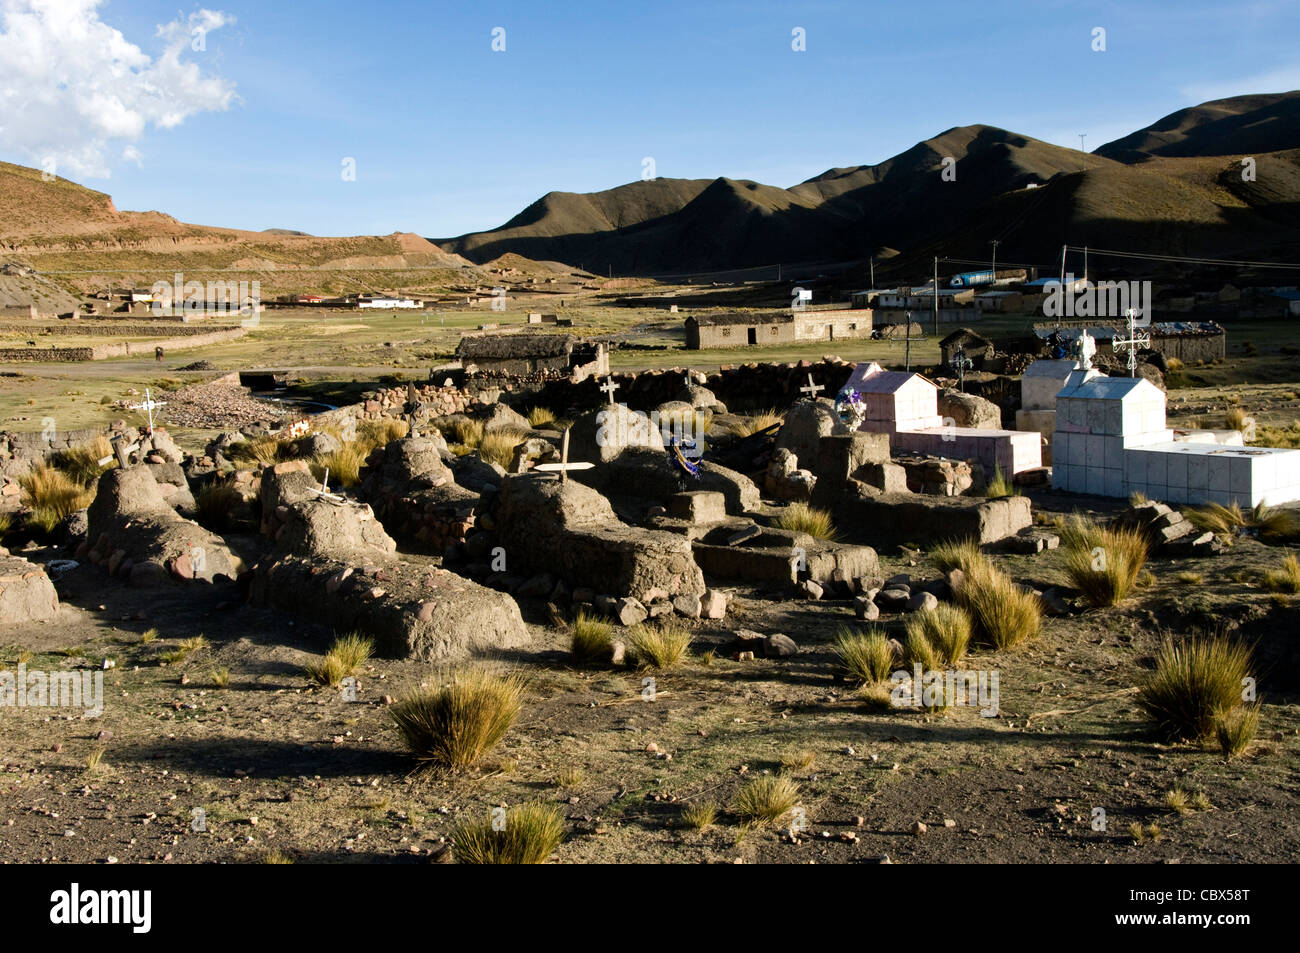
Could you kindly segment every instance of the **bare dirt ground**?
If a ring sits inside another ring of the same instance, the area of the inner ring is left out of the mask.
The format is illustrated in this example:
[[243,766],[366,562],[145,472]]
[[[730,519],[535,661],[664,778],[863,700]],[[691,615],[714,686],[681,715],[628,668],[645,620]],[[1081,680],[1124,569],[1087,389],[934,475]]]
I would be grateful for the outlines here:
[[[301,666],[324,651],[332,633],[245,605],[236,587],[188,587],[148,593],[110,583],[95,567],[83,566],[59,581],[64,608],[55,622],[5,630],[0,668],[66,670],[116,661],[105,677],[105,713],[93,720],[66,709],[0,708],[0,854],[9,862],[259,862],[275,851],[299,862],[445,861],[450,830],[462,817],[534,800],[558,804],[568,825],[556,862],[975,862],[1288,862],[1300,854],[1300,719],[1295,672],[1297,603],[1263,593],[1252,578],[1281,559],[1281,550],[1243,539],[1221,556],[1152,565],[1156,580],[1118,608],[1049,619],[1039,641],[1018,652],[977,651],[966,665],[1000,673],[1000,717],[961,707],[937,714],[877,707],[836,676],[829,644],[852,614],[848,603],[778,602],[738,588],[725,621],[698,623],[691,662],[679,670],[657,674],[654,701],[643,700],[641,671],[575,668],[542,603],[524,604],[534,643],[497,661],[529,674],[529,699],[519,720],[482,770],[462,775],[414,772],[387,717],[385,699],[434,672],[429,664],[373,659],[354,703],[307,680]],[[1228,626],[1254,641],[1264,708],[1259,738],[1249,756],[1227,763],[1217,751],[1155,743],[1134,703],[1134,691],[1163,633]],[[785,772],[798,780],[809,829],[796,839],[778,830],[746,830],[726,808],[742,784],[764,772]],[[735,628],[788,633],[801,647],[793,659],[736,662],[724,653]],[[1021,582],[1059,582],[1055,554],[998,558]],[[1181,816],[1164,805],[1164,794],[1175,786],[1208,794],[1212,808]],[[210,644],[181,664],[161,665],[160,654],[199,632]],[[682,822],[685,807],[709,801],[721,808],[716,825],[697,831]],[[934,576],[923,560],[902,552],[884,560],[886,570]],[[1160,836],[1138,843],[1128,829],[1131,823],[1157,824]],[[218,689],[210,673],[228,669],[230,685]],[[1095,808],[1105,810],[1106,831],[1092,829]],[[1202,573],[1203,585],[1179,581],[1175,573]],[[206,831],[193,831],[196,808],[204,812]]]

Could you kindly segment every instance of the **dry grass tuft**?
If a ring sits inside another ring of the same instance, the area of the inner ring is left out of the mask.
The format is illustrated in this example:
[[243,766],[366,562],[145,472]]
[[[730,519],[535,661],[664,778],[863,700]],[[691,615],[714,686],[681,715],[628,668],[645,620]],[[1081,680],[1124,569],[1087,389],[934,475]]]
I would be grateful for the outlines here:
[[1228,761],[1247,752],[1257,733],[1260,714],[1260,704],[1244,705],[1216,717],[1214,725],[1215,737],[1224,756]]
[[1152,721],[1158,733],[1168,740],[1202,741],[1215,733],[1217,720],[1242,705],[1243,683],[1249,675],[1251,656],[1249,648],[1221,637],[1192,639],[1179,644],[1167,639],[1156,654],[1156,666],[1139,688],[1137,703]]
[[682,812],[682,820],[688,826],[697,830],[702,830],[711,826],[716,822],[718,811],[717,805],[713,802],[709,801],[694,805],[689,805]]
[[512,464],[515,447],[528,437],[524,431],[511,428],[501,428],[484,433],[477,446],[480,458],[489,463],[493,463],[507,469]]
[[529,409],[527,416],[531,427],[535,429],[539,429],[548,428],[553,429],[557,419],[556,414],[548,408],[536,406]]
[[491,813],[481,820],[467,820],[457,825],[452,834],[453,856],[458,864],[541,864],[546,862],[564,838],[564,825],[560,813],[553,807],[534,803],[520,806],[494,818]]
[[1264,574],[1262,582],[1265,588],[1270,592],[1291,594],[1300,593],[1300,564],[1295,553],[1291,553],[1282,562],[1280,568],[1267,570]]
[[930,560],[940,572],[947,572],[953,569],[961,569],[964,573],[970,565],[987,560],[976,541],[969,539],[954,539],[939,543],[929,553]]
[[817,540],[834,541],[837,537],[831,516],[828,511],[815,508],[804,502],[795,502],[784,508],[773,520],[773,525],[778,528],[790,531],[805,533]]
[[744,417],[730,423],[729,429],[731,433],[738,437],[744,438],[784,422],[783,416],[774,409],[770,409]]
[[1020,495],[1020,489],[1009,479],[1003,475],[1000,469],[996,469],[993,477],[988,481],[985,493],[986,497],[994,499]]
[[894,666],[894,652],[883,631],[873,628],[864,634],[845,627],[840,630],[833,651],[838,658],[841,671],[851,679],[866,685],[880,684],[888,680]]
[[354,675],[367,660],[372,656],[374,647],[373,640],[356,633],[336,638],[322,660],[309,663],[305,668],[306,672],[311,679],[319,684],[330,687],[338,687],[344,678]]
[[64,472],[47,465],[41,465],[18,479],[23,503],[30,510],[25,520],[30,525],[49,533],[71,514],[90,505],[95,494]]
[[732,808],[733,812],[752,825],[762,827],[775,825],[797,805],[801,790],[799,784],[785,776],[773,775],[756,778],[738,792]]
[[613,625],[605,620],[590,616],[583,610],[579,610],[571,626],[571,653],[574,660],[580,664],[605,664],[611,661],[613,653]]
[[937,607],[929,611],[913,613],[906,620],[907,646],[910,657],[914,639],[922,641],[932,648],[933,663],[926,665],[926,669],[941,665],[952,667],[959,666],[964,659],[973,633],[973,625],[969,614],[961,607],[941,602]]
[[1067,524],[1062,537],[1063,568],[1073,585],[1081,591],[1090,604],[1096,607],[1112,606],[1124,600],[1137,583],[1148,556],[1148,541],[1139,529],[1124,527],[1103,527],[1076,515]]
[[522,708],[525,684],[522,676],[515,674],[498,675],[480,668],[453,670],[437,687],[420,687],[388,708],[408,749],[418,760],[457,770],[473,766],[504,737]]
[[243,497],[233,486],[224,482],[214,481],[201,488],[195,495],[197,521],[206,528],[218,532],[228,529],[233,523],[233,512],[243,501]]
[[692,636],[690,630],[677,621],[667,621],[652,625],[641,624],[633,627],[628,634],[628,649],[639,664],[647,668],[663,671],[677,667],[686,658]]
[[999,650],[1009,649],[1037,638],[1042,626],[1042,605],[1037,597],[1019,586],[984,556],[965,570],[966,578],[962,586],[955,594],[955,602],[971,616],[976,635]]

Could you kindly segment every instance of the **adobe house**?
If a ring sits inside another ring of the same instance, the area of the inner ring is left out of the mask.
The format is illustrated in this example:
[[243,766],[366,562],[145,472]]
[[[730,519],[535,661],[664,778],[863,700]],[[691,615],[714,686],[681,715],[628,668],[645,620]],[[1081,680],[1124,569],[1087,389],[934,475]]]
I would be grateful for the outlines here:
[[871,337],[874,313],[869,309],[839,309],[732,313],[691,316],[684,321],[687,349],[724,348],[785,344],[809,341],[831,341]]
[[461,339],[456,352],[467,374],[515,377],[572,377],[576,380],[609,373],[608,352],[604,342],[578,339],[574,336],[530,333],[467,335]]
[[979,368],[985,359],[994,355],[995,351],[993,343],[988,339],[968,328],[960,328],[945,337],[939,342],[942,363],[950,366],[958,349],[962,349],[966,358],[970,360],[975,368]]

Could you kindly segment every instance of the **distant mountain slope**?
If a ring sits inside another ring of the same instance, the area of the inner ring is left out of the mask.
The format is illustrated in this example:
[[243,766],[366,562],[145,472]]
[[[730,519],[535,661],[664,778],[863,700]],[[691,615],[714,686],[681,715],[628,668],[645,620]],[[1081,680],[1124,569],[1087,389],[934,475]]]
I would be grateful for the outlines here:
[[1098,148],[1095,154],[1127,163],[1139,162],[1151,156],[1179,157],[1204,156],[1247,156],[1300,148],[1300,90],[1285,93],[1248,95],[1213,101],[1176,111],[1148,126]]

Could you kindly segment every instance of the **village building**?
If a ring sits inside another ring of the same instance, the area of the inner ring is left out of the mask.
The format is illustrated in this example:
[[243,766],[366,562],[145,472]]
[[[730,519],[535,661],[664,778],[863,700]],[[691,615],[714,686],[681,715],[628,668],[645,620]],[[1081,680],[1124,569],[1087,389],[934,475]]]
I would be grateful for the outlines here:
[[593,376],[603,376],[609,373],[608,351],[604,342],[579,339],[572,335],[523,333],[468,335],[462,338],[455,352],[467,374],[476,375],[539,379],[570,378],[577,382]]
[[939,342],[942,364],[951,366],[959,350],[966,359],[972,362],[972,369],[980,369],[987,358],[994,356],[995,350],[993,342],[969,328],[960,328],[945,337]]
[[[1173,322],[1153,322],[1146,328],[1138,329],[1150,335],[1150,349],[1160,353],[1166,358],[1176,358],[1186,364],[1223,359],[1226,355],[1226,332],[1223,326],[1214,321],[1177,321]],[[1095,341],[1097,359],[1107,363],[1123,364],[1127,359],[1127,355],[1116,356],[1113,346],[1114,340],[1127,338],[1128,332],[1126,324],[1121,318],[1106,324],[1097,323],[1095,319],[1063,319],[1059,321],[1041,321],[1034,324],[1035,335],[1045,341],[1058,333],[1067,343],[1075,341],[1085,330]]]
[[685,319],[686,347],[690,349],[744,347],[819,341],[826,342],[870,338],[873,327],[873,312],[869,309],[839,309],[835,310],[780,311],[694,315]]

